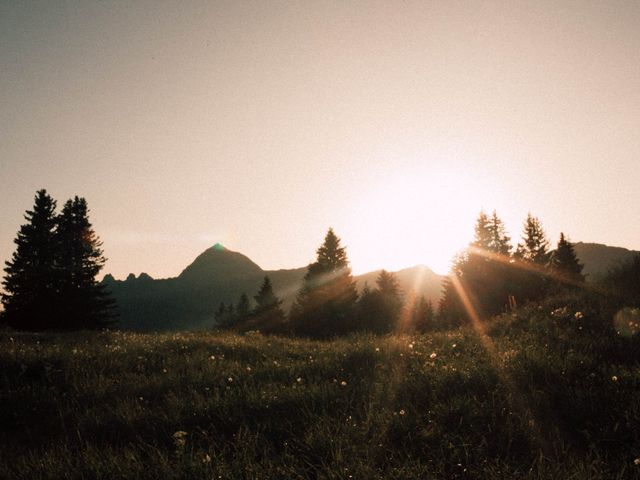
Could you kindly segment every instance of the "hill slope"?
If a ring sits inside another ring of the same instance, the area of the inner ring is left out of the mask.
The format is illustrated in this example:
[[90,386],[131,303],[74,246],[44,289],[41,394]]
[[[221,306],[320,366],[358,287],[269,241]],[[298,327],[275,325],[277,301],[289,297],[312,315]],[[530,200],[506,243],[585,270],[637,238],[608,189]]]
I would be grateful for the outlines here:
[[616,247],[595,243],[590,243],[578,242],[573,245],[576,254],[580,262],[584,264],[583,274],[587,275],[587,280],[596,280],[606,274],[613,268],[630,261],[635,255],[640,254],[640,252],[620,247]]
[[638,479],[640,465],[634,465],[640,443],[640,339],[593,327],[610,326],[609,317],[585,303],[591,296],[579,297],[561,298],[489,321],[486,335],[479,337],[471,327],[422,335],[357,336],[326,342],[209,332],[169,334],[146,334],[78,332],[71,334],[33,334],[0,331],[1,397],[0,478],[137,478],[142,479],[227,478],[490,479]]

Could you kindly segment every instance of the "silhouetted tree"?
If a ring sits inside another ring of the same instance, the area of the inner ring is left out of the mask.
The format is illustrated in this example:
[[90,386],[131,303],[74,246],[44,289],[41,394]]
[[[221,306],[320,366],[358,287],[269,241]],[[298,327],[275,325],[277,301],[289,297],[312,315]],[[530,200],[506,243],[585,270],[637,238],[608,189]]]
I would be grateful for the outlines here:
[[[509,255],[512,247],[510,241],[510,237],[506,234],[506,230],[502,221],[497,215],[496,211],[494,210],[485,227],[489,237],[489,243],[486,249],[493,253],[505,256]],[[483,231],[483,237],[485,234]]]
[[379,309],[374,330],[382,332],[389,332],[395,330],[402,307],[402,302],[400,289],[396,276],[392,273],[382,270],[376,279],[377,289],[377,293],[379,296]]
[[421,295],[417,302],[415,304],[411,313],[411,324],[414,329],[419,332],[425,332],[434,329],[436,325],[435,318],[435,313],[433,305],[431,301],[425,299],[424,295]]
[[364,331],[371,330],[380,310],[380,299],[377,291],[371,289],[366,281],[357,303],[357,319],[355,329]]
[[515,257],[542,266],[547,265],[550,259],[549,242],[538,218],[528,213],[523,229],[522,242],[517,245]]
[[440,316],[443,322],[454,325],[459,323],[463,319],[468,318],[468,312],[462,302],[456,285],[464,290],[479,315],[488,316],[501,312],[509,302],[509,296],[514,294],[513,269],[511,263],[511,244],[503,223],[494,210],[491,218],[481,211],[476,222],[475,231],[475,237],[468,249],[457,256],[450,272],[449,278],[444,281],[443,286],[444,291],[440,306]]
[[565,238],[564,233],[561,233],[557,248],[552,252],[550,264],[555,277],[558,281],[566,286],[574,285],[583,282],[585,278],[582,274],[583,265],[579,263],[572,244]]
[[270,278],[265,276],[259,291],[254,297],[256,306],[250,314],[249,317],[252,323],[266,331],[278,330],[285,321],[285,315],[281,307],[282,301],[275,295]]
[[86,199],[75,196],[73,200],[67,200],[57,220],[58,225],[55,237],[56,255],[58,275],[58,301],[60,305],[57,329],[100,328],[113,323],[113,314],[114,302],[106,291],[104,284],[97,281],[96,277],[105,265],[106,259],[101,248],[102,244],[93,229],[88,217],[88,209]]
[[481,210],[476,221],[476,224],[474,228],[474,239],[472,243],[473,246],[480,249],[489,250],[490,246],[492,242],[492,238],[490,224],[488,216]]
[[401,293],[398,282],[394,274],[386,271],[382,270],[376,280],[377,289],[372,290],[366,283],[357,303],[357,325],[353,325],[353,329],[379,333],[387,333],[395,330],[402,307]]
[[514,256],[517,262],[516,267],[518,267],[514,272],[514,281],[516,285],[516,297],[519,302],[541,299],[546,293],[549,283],[547,269],[551,254],[549,250],[549,242],[538,218],[534,217],[529,213],[525,221],[522,236],[522,243],[519,243]]
[[236,317],[234,312],[234,308],[232,304],[227,305],[222,301],[214,314],[215,326],[219,328],[228,328],[234,325],[236,320]]
[[238,321],[243,321],[249,315],[250,311],[250,304],[248,296],[244,292],[240,297],[236,307],[236,314],[238,318]]
[[57,284],[56,251],[54,238],[56,229],[56,201],[43,189],[36,192],[34,210],[28,210],[24,217],[27,223],[21,226],[14,242],[17,246],[11,260],[6,262],[5,275],[2,284],[5,290],[2,294],[3,316],[6,323],[15,328],[29,330],[52,328],[52,317],[56,310]]
[[308,266],[307,272],[304,278],[303,285],[291,310],[291,326],[295,332],[307,335],[320,336],[329,336],[353,330],[354,326],[354,307],[358,298],[356,288],[350,270],[345,248],[340,245],[340,240],[335,234],[333,229],[329,229],[322,244],[317,251],[317,260]]

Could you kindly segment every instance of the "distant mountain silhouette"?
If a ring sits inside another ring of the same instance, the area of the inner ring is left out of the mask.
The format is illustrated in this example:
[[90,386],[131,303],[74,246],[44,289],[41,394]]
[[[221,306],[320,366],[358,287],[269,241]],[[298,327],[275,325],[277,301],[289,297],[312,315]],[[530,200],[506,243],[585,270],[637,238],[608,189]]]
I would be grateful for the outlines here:
[[[105,276],[104,281],[116,300],[119,314],[119,327],[123,329],[140,330],[159,330],[212,328],[214,324],[214,312],[221,302],[236,304],[241,294],[246,293],[252,299],[258,290],[265,275],[270,276],[276,295],[283,299],[285,311],[289,309],[302,283],[307,267],[269,271],[264,270],[244,255],[227,249],[218,243],[201,254],[175,278],[155,280],[144,272],[137,277],[131,273],[124,281],[114,279],[112,275]],[[406,294],[423,294],[436,303],[440,296],[442,278],[425,266],[417,266],[396,272],[402,291]],[[366,281],[373,289],[379,270],[355,277],[359,290],[363,288]]]
[[621,265],[630,261],[635,255],[640,254],[640,251],[635,251],[620,247],[616,247],[595,243],[590,243],[578,242],[573,244],[575,253],[580,262],[584,264],[583,274],[587,275],[587,280],[590,281],[596,280],[607,274],[611,269]]

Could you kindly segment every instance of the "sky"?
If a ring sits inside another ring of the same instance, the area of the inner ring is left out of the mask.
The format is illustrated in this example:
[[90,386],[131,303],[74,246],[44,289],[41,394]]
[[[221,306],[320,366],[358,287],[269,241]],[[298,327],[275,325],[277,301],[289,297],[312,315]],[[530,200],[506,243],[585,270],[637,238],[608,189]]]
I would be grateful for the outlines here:
[[444,274],[454,253],[469,244],[478,212],[496,210],[516,242],[528,211],[539,218],[554,243],[562,230],[573,241],[597,242],[640,250],[640,2],[400,1],[217,2],[175,1],[0,1],[0,262],[11,258],[14,239],[37,190],[44,187],[61,205],[74,194],[87,198],[91,219],[108,259],[104,272],[119,278],[144,271],[156,278],[177,276],[200,252],[218,242],[249,257],[265,269],[300,267],[312,262],[329,226],[342,238],[355,274],[379,268],[394,270],[423,263]]

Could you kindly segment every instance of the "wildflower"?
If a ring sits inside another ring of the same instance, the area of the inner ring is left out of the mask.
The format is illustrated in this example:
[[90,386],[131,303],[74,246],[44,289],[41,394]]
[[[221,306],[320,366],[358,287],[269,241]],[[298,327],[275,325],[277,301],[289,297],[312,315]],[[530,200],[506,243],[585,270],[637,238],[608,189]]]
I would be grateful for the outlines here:
[[233,378],[232,377],[228,377],[227,381],[230,383],[234,382],[233,381]]
[[207,464],[211,462],[211,458],[209,454],[205,454],[205,455],[202,459],[202,463]]
[[340,385],[344,387],[345,386],[347,386],[347,382],[343,380],[343,381],[340,382]]
[[375,350],[376,352],[380,352],[380,348],[378,347],[376,347]]
[[415,348],[414,347],[414,344],[412,343],[411,343],[407,346],[411,349]]
[[582,319],[583,317],[583,313],[579,311],[577,311],[574,316],[576,320],[577,319]]
[[435,359],[437,356],[438,355],[434,352],[431,353],[429,358],[431,359]]
[[457,345],[455,342],[453,345],[452,343],[452,348],[456,348],[457,346]]
[[299,377],[296,379],[297,383],[302,383],[302,379],[303,378]]
[[404,409],[401,409],[399,412],[400,415],[403,416],[404,416],[406,412],[405,411]]
[[640,466],[640,456],[638,459],[637,457],[634,461],[634,465],[639,466]]
[[246,369],[247,372],[251,372],[252,368],[251,370],[251,367],[247,366]]
[[618,381],[618,377],[615,375],[611,377],[611,379],[613,382],[617,382]]
[[181,431],[176,431],[173,435],[174,445],[175,443],[176,448],[181,448],[182,446],[183,448],[186,443],[186,438],[189,434],[185,431],[179,430]]
[[216,356],[215,358],[215,355],[212,355],[208,358],[211,360],[215,360]]

